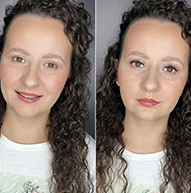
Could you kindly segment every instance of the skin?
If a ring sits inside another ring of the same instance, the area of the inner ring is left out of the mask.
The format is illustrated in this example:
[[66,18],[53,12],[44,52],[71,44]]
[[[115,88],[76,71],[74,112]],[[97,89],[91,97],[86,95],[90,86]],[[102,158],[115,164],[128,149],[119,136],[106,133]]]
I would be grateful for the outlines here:
[[[50,18],[42,18],[38,16],[30,15],[23,15],[15,19],[11,25],[8,31],[4,49],[1,59],[0,67],[1,87],[3,95],[7,103],[6,111],[2,128],[2,133],[14,141],[21,143],[36,143],[46,141],[46,125],[49,113],[51,108],[57,100],[63,89],[69,75],[72,50],[72,47],[67,36],[64,33],[64,26],[60,21]],[[42,96],[40,100],[34,103],[27,103],[20,100],[15,91],[31,93]]]
[[[120,61],[116,61],[117,71],[117,81],[116,81],[120,88],[121,97],[126,108],[126,112],[124,122],[124,126],[125,130],[123,136],[126,148],[136,153],[150,153],[162,150],[162,141],[164,133],[167,128],[167,123],[170,113],[174,108],[177,103],[187,81],[189,50],[189,46],[185,40],[181,36],[181,29],[177,24],[170,22],[162,22],[158,20],[150,19],[141,19],[132,24],[128,31],[124,40],[124,44]],[[159,103],[154,106],[147,107],[139,103],[138,100],[144,98],[153,99]]]

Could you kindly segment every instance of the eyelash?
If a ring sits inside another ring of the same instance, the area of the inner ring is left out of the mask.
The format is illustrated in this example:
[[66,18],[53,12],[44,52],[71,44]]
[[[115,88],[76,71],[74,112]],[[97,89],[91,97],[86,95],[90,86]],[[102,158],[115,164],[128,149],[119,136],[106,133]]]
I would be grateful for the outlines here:
[[[143,66],[145,65],[141,62],[137,60],[135,61],[131,61],[130,64],[131,64],[135,67],[140,68],[144,68],[140,66],[143,65]],[[135,65],[137,64],[141,64],[139,66]]]
[[[22,57],[14,56],[13,59],[15,62],[21,63],[25,63],[25,61]],[[53,63],[47,63],[46,62],[45,67],[50,68],[57,68],[57,65]],[[52,67],[48,66],[46,66],[50,64],[54,66]],[[18,61],[19,60],[21,61]]]
[[[168,73],[178,72],[178,69],[175,67],[171,65],[164,67],[164,70]],[[131,61],[130,64],[132,64],[134,67],[139,68],[143,68],[144,66],[145,65],[141,62],[137,60],[135,61]],[[173,70],[171,72],[166,69],[170,68]],[[139,65],[136,65],[137,64]]]
[[[13,58],[14,61],[20,63],[25,63],[25,60],[21,57],[15,56]],[[18,61],[18,59],[21,59],[21,61]],[[24,61],[24,62],[23,62],[23,61]]]
[[173,70],[170,72],[166,70],[164,70],[168,73],[178,72],[178,69],[173,66],[169,65],[169,66],[164,67],[164,69],[171,68]]
[[[57,68],[57,65],[53,63],[46,63],[44,66],[48,68]],[[50,64],[54,66],[55,67],[52,67],[46,66]]]

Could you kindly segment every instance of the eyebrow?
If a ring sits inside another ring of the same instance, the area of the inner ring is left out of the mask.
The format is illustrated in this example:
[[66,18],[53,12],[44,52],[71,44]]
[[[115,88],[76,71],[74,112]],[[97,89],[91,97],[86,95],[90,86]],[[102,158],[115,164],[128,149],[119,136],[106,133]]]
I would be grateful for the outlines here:
[[10,53],[11,52],[18,52],[25,55],[29,56],[30,54],[26,51],[25,50],[18,47],[14,47],[10,49],[6,54],[6,55]]
[[[11,48],[6,54],[9,54],[11,52],[18,52],[24,55],[30,56],[30,54],[25,50],[21,48],[17,47],[15,47]],[[57,59],[61,61],[65,64],[65,60],[59,55],[50,53],[46,54],[42,57],[45,58],[53,58]]]
[[128,54],[127,55],[126,57],[128,57],[132,55],[135,55],[145,59],[149,59],[150,58],[143,53],[138,51],[132,51]]
[[174,57],[168,56],[164,58],[161,60],[166,62],[167,60],[167,62],[170,61],[178,62],[179,63],[183,66],[184,66],[184,64],[181,59],[180,59],[176,57]]
[[[177,57],[176,57],[169,56],[165,57],[161,60],[164,62],[171,62],[169,61],[174,62],[172,61],[180,63],[183,67],[184,65],[184,64],[181,59],[180,59]],[[149,57],[143,53],[138,51],[133,51],[129,53],[129,55],[128,53],[126,57],[130,57],[128,56],[134,55],[138,56],[144,59],[149,59]]]
[[42,57],[45,58],[53,58],[57,59],[61,61],[65,64],[65,60],[59,55],[55,54],[48,53],[50,54],[46,54]]

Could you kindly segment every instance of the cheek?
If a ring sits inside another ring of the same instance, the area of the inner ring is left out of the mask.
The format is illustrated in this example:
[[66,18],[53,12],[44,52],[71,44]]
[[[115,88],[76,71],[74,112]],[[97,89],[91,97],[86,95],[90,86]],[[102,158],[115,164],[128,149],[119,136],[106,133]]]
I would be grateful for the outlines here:
[[184,82],[173,82],[173,84],[169,85],[170,84],[166,84],[165,89],[165,94],[166,92],[165,98],[166,96],[166,102],[170,104],[171,101],[172,110],[175,106],[176,106],[184,88],[185,84]]
[[1,83],[11,84],[14,83],[14,80],[19,79],[19,72],[13,68],[10,67],[2,64],[0,64],[0,71]]
[[[182,93],[186,84],[187,80],[186,75],[185,78],[180,80],[180,79],[176,81],[173,81],[171,85],[172,90],[171,88],[172,95],[174,92],[174,95],[176,95],[180,96]],[[168,90],[168,87],[167,88]]]
[[135,97],[135,93],[139,90],[141,89],[138,87],[138,83],[139,84],[137,79],[134,75],[126,73],[127,72],[122,71],[120,72],[119,70],[118,77],[118,81],[117,81],[120,88],[120,92],[123,103],[125,104],[130,100]]
[[122,85],[126,82],[127,84],[129,82],[129,78],[128,74],[124,72],[124,71],[119,68],[117,75],[117,84],[120,86],[124,86]]
[[117,79],[117,83],[121,89],[128,91],[136,89],[136,88],[138,85],[140,80],[137,77],[137,76],[130,74],[124,71],[119,71],[117,77],[118,77]]
[[8,75],[9,77],[9,69],[6,67],[4,67],[6,66],[1,63],[0,66],[0,74],[1,80],[3,77],[3,79],[7,77]]
[[44,80],[44,84],[45,84],[47,89],[49,92],[50,93],[58,95],[60,94],[64,87],[68,77],[68,74],[62,75],[63,74],[59,74],[54,76],[47,78],[49,79],[45,78]]

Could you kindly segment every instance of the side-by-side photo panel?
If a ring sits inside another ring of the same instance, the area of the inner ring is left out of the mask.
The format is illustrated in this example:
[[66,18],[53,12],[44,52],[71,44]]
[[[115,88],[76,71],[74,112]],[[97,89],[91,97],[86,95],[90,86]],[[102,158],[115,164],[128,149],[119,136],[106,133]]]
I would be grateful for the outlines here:
[[97,0],[97,4],[96,21],[97,25],[96,32],[96,63],[97,83],[96,134],[96,189],[98,193],[144,193],[149,192],[162,193],[167,192],[172,193],[191,192],[191,118],[191,84],[190,61],[191,31],[191,1],[173,0],[140,0],[136,1],[130,0],[111,1],[103,0]]
[[5,193],[67,193],[91,193],[95,192],[96,177],[95,160],[95,45],[95,1],[81,0],[2,0],[0,10],[0,51],[1,55],[0,60],[0,192]]

